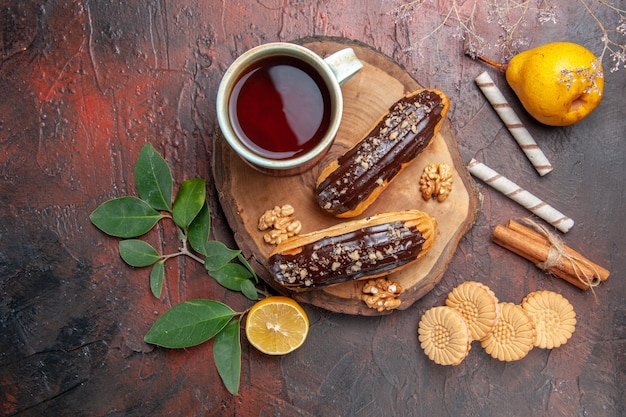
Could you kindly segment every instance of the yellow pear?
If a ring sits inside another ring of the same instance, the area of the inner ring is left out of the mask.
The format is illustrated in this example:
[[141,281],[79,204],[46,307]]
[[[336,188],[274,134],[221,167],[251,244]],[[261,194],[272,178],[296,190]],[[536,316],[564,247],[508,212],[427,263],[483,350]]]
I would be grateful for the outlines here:
[[505,68],[507,81],[528,113],[541,123],[552,126],[566,126],[580,121],[594,110],[602,99],[604,83],[604,75],[601,63],[592,52],[580,45],[568,42],[555,42],[542,45],[515,55],[506,66],[496,65]]

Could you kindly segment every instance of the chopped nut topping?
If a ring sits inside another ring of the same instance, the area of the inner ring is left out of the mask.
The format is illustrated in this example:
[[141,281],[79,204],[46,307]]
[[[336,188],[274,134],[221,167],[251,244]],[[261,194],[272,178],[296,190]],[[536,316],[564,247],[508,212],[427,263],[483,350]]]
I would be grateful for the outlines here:
[[447,198],[451,191],[453,181],[450,167],[444,163],[436,164],[432,163],[425,168],[419,182],[420,186],[420,190],[424,199],[427,201],[432,197],[436,197],[437,201],[442,202]]
[[270,210],[266,210],[259,220],[258,225],[258,229],[261,231],[272,229],[264,235],[264,241],[267,243],[277,245],[290,237],[297,235],[301,230],[302,226],[300,220],[295,220],[292,216],[296,210],[291,205],[287,204],[281,207],[277,206]]
[[334,214],[347,213],[357,214],[355,210],[361,210],[368,204],[366,200],[377,187],[384,188],[392,181],[399,172],[396,168],[412,161],[431,140],[433,136],[430,132],[438,131],[437,123],[441,116],[441,112],[447,112],[447,107],[438,92],[425,90],[417,94],[405,97],[395,104],[357,145],[347,151],[337,164],[342,168],[337,167],[316,186],[316,199],[321,208]]
[[402,294],[403,288],[397,283],[384,278],[377,278],[379,279],[368,280],[362,288],[362,299],[369,308],[375,309],[380,312],[397,308],[401,305],[401,301],[398,297],[401,292]]

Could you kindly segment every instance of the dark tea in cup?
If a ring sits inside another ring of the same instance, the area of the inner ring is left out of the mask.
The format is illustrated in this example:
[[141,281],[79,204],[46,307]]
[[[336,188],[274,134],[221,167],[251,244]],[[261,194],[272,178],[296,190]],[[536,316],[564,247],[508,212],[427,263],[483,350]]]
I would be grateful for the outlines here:
[[296,58],[285,56],[274,56],[260,60],[247,69],[235,84],[231,93],[229,104],[229,116],[233,129],[245,146],[259,155],[273,159],[287,159],[310,151],[320,142],[328,130],[331,118],[331,100],[329,91],[319,73],[309,64]]
[[323,58],[306,48],[298,45],[278,42],[261,45],[246,52],[234,61],[224,75],[219,86],[216,105],[219,126],[224,138],[235,152],[249,165],[260,172],[277,176],[295,175],[310,169],[322,159],[332,145],[341,121],[343,108],[341,85],[363,67],[351,48],[346,48]]

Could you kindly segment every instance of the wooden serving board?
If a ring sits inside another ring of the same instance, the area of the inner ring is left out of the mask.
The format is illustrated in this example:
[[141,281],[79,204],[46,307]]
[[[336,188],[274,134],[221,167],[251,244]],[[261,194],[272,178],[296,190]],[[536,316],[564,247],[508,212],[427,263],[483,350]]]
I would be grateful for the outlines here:
[[[360,297],[363,281],[355,281],[306,292],[290,292],[272,279],[266,268],[269,256],[275,247],[264,242],[263,233],[257,229],[258,220],[264,211],[277,205],[290,204],[295,208],[294,217],[302,222],[302,234],[331,226],[342,221],[319,209],[314,197],[315,182],[321,168],[341,154],[364,136],[380,116],[398,99],[421,86],[397,64],[384,55],[366,46],[342,39],[304,39],[300,43],[324,57],[345,47],[352,47],[364,65],[363,69],[343,85],[344,109],[342,121],[335,142],[322,164],[301,175],[289,177],[274,177],[258,173],[241,160],[227,144],[218,131],[213,142],[213,167],[215,182],[224,211],[237,243],[259,276],[277,291],[291,296],[296,300],[337,312],[350,314],[375,315],[385,314],[367,307]],[[450,124],[447,120],[440,132],[412,164],[403,171],[379,198],[359,217],[365,217],[379,212],[418,209],[433,215],[438,221],[436,241],[429,252],[416,263],[398,272],[390,274],[388,278],[400,283],[405,290],[400,297],[402,301],[400,309],[405,309],[433,288],[443,275],[459,241],[473,223],[477,212],[477,196],[459,152]],[[419,190],[419,180],[425,166],[430,163],[446,163],[452,168],[454,181],[451,195],[441,204],[435,200],[424,201]]]

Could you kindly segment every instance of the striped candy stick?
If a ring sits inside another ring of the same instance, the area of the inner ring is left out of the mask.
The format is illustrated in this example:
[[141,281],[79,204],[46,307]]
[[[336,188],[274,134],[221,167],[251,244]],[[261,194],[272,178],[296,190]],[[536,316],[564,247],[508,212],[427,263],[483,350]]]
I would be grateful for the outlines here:
[[540,176],[543,176],[552,171],[553,167],[514,111],[492,79],[487,72],[483,72],[474,80],[519,145]]
[[574,221],[540,199],[484,164],[472,158],[468,165],[468,169],[470,173],[495,189],[524,207],[559,230],[565,233],[574,225]]

